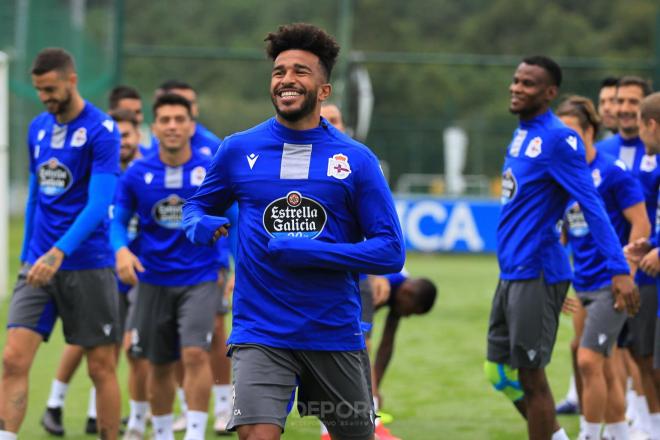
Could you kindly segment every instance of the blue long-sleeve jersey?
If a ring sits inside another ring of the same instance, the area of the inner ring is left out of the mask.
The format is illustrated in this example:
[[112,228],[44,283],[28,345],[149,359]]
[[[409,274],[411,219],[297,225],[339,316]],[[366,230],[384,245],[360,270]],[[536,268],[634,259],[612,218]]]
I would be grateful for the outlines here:
[[[596,148],[600,151],[607,153],[622,161],[635,177],[640,181],[645,196],[647,212],[652,226],[655,224],[657,202],[657,175],[660,171],[657,166],[657,155],[647,155],[645,151],[645,146],[639,137],[635,137],[630,139],[625,139],[619,133],[597,143]],[[655,284],[655,279],[647,275],[643,271],[638,271],[636,277],[636,283],[640,285]]]
[[360,300],[357,273],[392,273],[400,270],[406,256],[400,227],[392,198],[376,158],[368,148],[344,135],[323,119],[317,128],[302,131],[290,130],[272,118],[249,130],[226,138],[214,158],[204,183],[184,207],[184,223],[191,224],[203,215],[222,215],[235,200],[239,205],[236,279],[233,301],[233,327],[228,343],[257,343],[280,348],[322,350],[356,350],[365,348],[360,322]]
[[[624,216],[623,211],[632,206],[645,201],[640,184],[630,172],[626,170],[625,164],[605,153],[597,152],[596,157],[589,165],[593,182],[603,200],[606,211],[617,234],[621,247],[628,243],[631,226]],[[567,233],[573,250],[574,276],[573,285],[577,291],[594,291],[611,283],[611,276],[605,268],[606,259],[597,246],[586,222],[579,204],[574,201],[570,201],[566,213]]]
[[508,147],[502,175],[502,209],[497,230],[498,248],[498,258],[502,279],[511,280],[537,279],[542,273],[547,283],[570,280],[572,276],[568,259],[558,240],[555,225],[562,217],[570,195],[580,204],[599,250],[607,257],[605,264],[609,276],[630,273],[616,234],[609,221],[601,199],[594,185],[585,158],[584,147],[578,135],[562,123],[552,112],[550,111],[528,121],[521,121]]

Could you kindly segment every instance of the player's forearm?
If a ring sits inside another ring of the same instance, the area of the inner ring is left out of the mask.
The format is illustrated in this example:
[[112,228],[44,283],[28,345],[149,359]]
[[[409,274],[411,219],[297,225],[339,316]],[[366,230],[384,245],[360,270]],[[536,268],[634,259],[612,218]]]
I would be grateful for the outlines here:
[[374,367],[374,373],[377,389],[381,382],[387,368],[392,357],[394,346],[394,340],[393,335],[389,335],[384,333],[377,351]]
[[268,246],[269,252],[278,263],[286,267],[299,268],[319,268],[350,271],[374,274],[386,274],[400,271],[403,266],[405,258],[405,250],[403,244],[397,237],[387,236],[378,236],[358,243],[329,243],[316,240],[297,238],[271,239]]
[[116,205],[114,209],[114,215],[110,225],[110,242],[114,252],[116,252],[120,249],[128,246],[129,239],[128,238],[128,226],[132,213],[131,211],[118,205]]
[[63,251],[66,255],[70,255],[80,246],[108,215],[108,209],[113,199],[117,182],[117,176],[109,173],[91,174],[88,192],[88,202],[64,235],[55,243],[55,247]]
[[24,228],[24,237],[20,259],[21,263],[25,262],[27,259],[27,255],[30,241],[32,236],[34,225],[34,217],[36,208],[38,185],[36,177],[32,172],[29,176],[28,195],[25,211]]

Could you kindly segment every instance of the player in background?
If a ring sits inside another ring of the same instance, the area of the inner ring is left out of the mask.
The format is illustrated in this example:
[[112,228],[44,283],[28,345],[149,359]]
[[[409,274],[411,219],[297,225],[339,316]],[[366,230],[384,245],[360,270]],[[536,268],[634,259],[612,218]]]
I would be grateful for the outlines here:
[[140,154],[143,156],[151,151],[151,131],[149,126],[144,121],[144,115],[141,96],[137,89],[131,86],[125,85],[120,85],[115,87],[110,91],[109,98],[109,104],[108,108],[109,112],[121,109],[132,111],[137,118],[140,135],[140,145],[139,143]]
[[230,338],[235,397],[230,428],[238,430],[239,438],[279,439],[298,386],[298,412],[319,417],[335,438],[373,439],[373,409],[368,358],[360,321],[360,300],[356,272],[380,274],[400,271],[406,254],[393,201],[375,156],[367,148],[343,134],[320,117],[320,104],[331,96],[332,87],[328,82],[339,48],[334,39],[317,27],[301,23],[283,26],[266,37],[268,55],[273,61],[270,90],[276,116],[246,131],[227,137],[214,158],[203,185],[184,207],[184,222],[189,237],[196,243],[207,244],[226,231],[226,219],[218,218],[236,199],[239,205],[238,253],[233,304],[233,323]]
[[[116,197],[115,213],[111,230],[111,240],[116,253],[116,268],[119,277],[124,283],[134,285],[139,281],[131,339],[133,355],[148,358],[150,367],[149,380],[149,396],[155,440],[173,440],[173,405],[176,387],[174,365],[180,357],[185,371],[184,385],[188,407],[185,440],[196,440],[204,438],[212,377],[208,352],[212,339],[214,316],[219,298],[217,280],[220,267],[217,249],[194,246],[187,239],[181,227],[181,208],[186,199],[192,195],[204,179],[210,160],[206,155],[191,149],[190,140],[194,125],[189,102],[183,97],[172,94],[163,94],[155,101],[153,130],[159,141],[159,152],[134,163],[121,178]],[[136,212],[139,217],[139,232],[134,254],[128,246],[127,227],[130,219]]]
[[[517,370],[523,393],[522,402],[526,416],[529,438],[559,440],[568,438],[565,432],[557,423],[553,398],[545,373],[545,366],[549,363],[556,336],[559,315],[572,275],[567,255],[559,242],[555,226],[562,216],[569,197],[573,197],[581,206],[600,251],[607,256],[606,267],[612,279],[613,291],[618,301],[631,311],[636,311],[638,297],[615,232],[610,224],[584,158],[584,146],[576,133],[565,126],[550,110],[550,103],[556,98],[562,78],[561,69],[553,60],[543,56],[526,57],[516,69],[509,90],[511,96],[509,110],[519,118],[519,125],[507,150],[502,176],[502,210],[497,231],[500,278],[493,300],[489,326],[486,372],[505,366]],[[497,374],[488,374],[490,380]]]
[[[581,379],[581,439],[596,439],[600,437],[601,423],[605,422],[608,438],[623,439],[628,438],[628,426],[625,419],[625,394],[624,383],[619,380],[612,354],[616,347],[617,338],[626,320],[625,311],[616,309],[609,275],[604,265],[606,258],[598,251],[578,203],[570,201],[565,216],[565,233],[573,253],[574,275],[573,286],[583,306],[582,313],[574,314],[574,325],[579,346],[577,350],[577,370]],[[557,108],[556,114],[566,125],[580,135],[585,147],[586,158],[594,184],[601,196],[608,214],[622,246],[643,237],[648,237],[651,229],[646,212],[644,196],[640,184],[621,162],[606,154],[596,150],[593,145],[598,132],[600,120],[590,99],[578,96],[569,96]],[[633,277],[637,266],[632,266],[631,271]]]
[[121,337],[117,288],[112,271],[113,257],[109,246],[107,214],[119,172],[119,135],[115,123],[106,115],[81,97],[77,88],[78,80],[72,56],[58,47],[41,50],[35,59],[31,70],[33,84],[47,111],[34,119],[28,131],[30,178],[24,244],[21,259],[23,264],[9,310],[7,341],[4,349],[3,372],[0,397],[0,440],[16,438],[27,407],[28,373],[41,340],[48,340],[58,314],[62,318],[65,340],[69,344],[82,346],[86,355],[89,374],[97,390],[98,430],[103,439],[116,439],[118,434],[120,399],[116,373],[116,344]]
[[[645,153],[645,146],[639,136],[638,115],[641,101],[652,92],[647,80],[633,76],[624,76],[619,80],[617,90],[617,111],[618,133],[596,144],[597,150],[607,153],[621,160],[640,182],[645,195],[647,212],[651,225],[656,224],[657,193],[656,179],[659,172],[657,155]],[[639,287],[641,301],[640,312],[627,321],[628,333],[627,347],[639,369],[642,388],[643,393],[629,400],[635,414],[635,424],[641,431],[652,432],[652,419],[660,419],[660,401],[653,385],[652,363],[654,347],[655,325],[655,311],[658,305],[655,279],[640,271],[636,274],[636,282]]]

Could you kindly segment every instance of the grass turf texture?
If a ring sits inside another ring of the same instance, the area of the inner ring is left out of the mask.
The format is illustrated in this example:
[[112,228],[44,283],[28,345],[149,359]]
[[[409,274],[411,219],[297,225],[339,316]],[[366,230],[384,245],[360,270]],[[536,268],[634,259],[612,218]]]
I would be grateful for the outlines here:
[[[437,283],[439,296],[433,309],[427,316],[409,318],[402,321],[397,335],[395,353],[382,385],[383,409],[394,415],[394,422],[388,426],[394,434],[405,440],[472,439],[510,440],[526,438],[526,426],[509,401],[493,389],[484,377],[482,367],[485,351],[487,324],[491,300],[497,280],[497,264],[494,256],[468,255],[428,255],[410,254],[406,265],[412,275],[428,277]],[[63,344],[59,323],[50,342],[41,346],[31,372],[28,411],[19,435],[21,439],[51,439],[39,425]],[[64,422],[68,439],[90,439],[95,437],[83,434],[90,383],[82,367],[71,383],[64,410]],[[562,316],[553,360],[547,371],[556,401],[563,399],[570,373],[568,343],[572,335],[570,317]],[[315,418],[300,418],[294,410],[288,421],[284,440],[319,439],[319,425]],[[22,226],[19,219],[11,222],[10,243],[11,284],[6,291],[10,293],[17,272],[22,236]],[[123,414],[128,415],[126,388],[126,362],[122,359],[119,372],[122,389]],[[571,439],[577,435],[577,416],[560,417],[560,424],[565,427]],[[376,348],[386,311],[377,313],[373,341]],[[0,326],[5,327],[10,294],[0,303]],[[211,427],[214,419],[210,418],[206,438],[215,438]],[[0,344],[4,345],[6,331],[0,331]]]

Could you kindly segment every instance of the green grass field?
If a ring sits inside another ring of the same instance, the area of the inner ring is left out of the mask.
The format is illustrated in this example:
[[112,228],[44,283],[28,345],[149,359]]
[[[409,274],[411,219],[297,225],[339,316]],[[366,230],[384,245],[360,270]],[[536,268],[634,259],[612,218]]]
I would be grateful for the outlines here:
[[[407,318],[400,326],[395,353],[381,390],[384,400],[384,410],[394,415],[394,422],[388,425],[392,432],[404,440],[475,439],[509,440],[526,438],[526,426],[507,399],[492,389],[483,376],[482,365],[485,353],[487,323],[491,300],[497,279],[497,265],[494,256],[452,255],[425,255],[413,254],[408,257],[407,267],[412,275],[430,277],[439,286],[439,297],[433,310],[427,316]],[[50,342],[42,345],[32,369],[28,412],[20,434],[21,439],[49,439],[39,424],[63,343],[59,327]],[[91,439],[83,433],[90,381],[82,369],[72,382],[65,406],[65,425],[68,439]],[[548,375],[556,399],[561,399],[565,393],[569,376],[568,342],[573,332],[569,317],[562,316],[557,345]],[[319,439],[319,425],[315,419],[291,415],[283,438],[292,440]],[[10,236],[12,278],[16,273],[22,235],[20,221],[12,221]],[[573,439],[577,433],[577,417],[563,417],[559,420]],[[0,304],[0,319],[3,329],[9,304],[6,297]],[[374,343],[379,343],[379,329],[385,314],[381,311],[376,317]],[[125,391],[126,363],[121,362],[120,379]],[[127,400],[124,392],[124,414],[127,414]],[[5,332],[0,332],[0,343],[4,344]],[[210,429],[206,438],[214,438]]]

